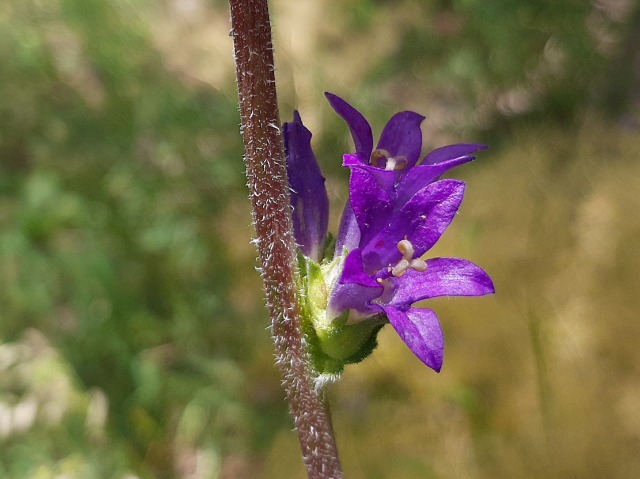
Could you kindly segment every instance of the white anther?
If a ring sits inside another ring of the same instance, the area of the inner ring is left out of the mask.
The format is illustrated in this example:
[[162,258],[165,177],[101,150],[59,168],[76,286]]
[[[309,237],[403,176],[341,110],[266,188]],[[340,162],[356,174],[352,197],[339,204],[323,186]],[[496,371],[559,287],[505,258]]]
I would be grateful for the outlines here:
[[426,270],[427,266],[426,262],[418,258],[413,258],[415,251],[411,242],[406,239],[399,241],[397,246],[403,257],[390,271],[393,276],[399,277],[409,269],[413,269],[417,271],[422,272]]
[[414,252],[414,248],[412,244],[409,240],[405,239],[398,242],[397,247],[400,252],[403,256],[403,259],[410,260],[413,258]]
[[407,159],[403,156],[396,157],[389,157],[386,164],[385,169],[387,171],[391,171],[404,169],[408,163]]
[[391,269],[391,274],[396,277],[398,277],[405,273],[407,269],[409,269],[410,265],[410,261],[407,260],[407,259],[403,259]]
[[384,168],[387,171],[391,171],[404,169],[407,166],[408,162],[407,158],[403,156],[391,157],[390,153],[383,149],[377,149],[372,152],[370,159],[370,164],[376,167],[382,167],[382,159],[386,160],[385,161]]

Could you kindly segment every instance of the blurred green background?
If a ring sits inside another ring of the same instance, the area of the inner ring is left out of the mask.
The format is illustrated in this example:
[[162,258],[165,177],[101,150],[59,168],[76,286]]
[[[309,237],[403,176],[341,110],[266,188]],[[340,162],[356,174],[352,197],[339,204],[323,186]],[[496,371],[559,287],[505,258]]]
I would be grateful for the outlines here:
[[[378,133],[391,114],[407,108],[426,114],[426,149],[456,142],[489,142],[491,149],[453,174],[468,181],[467,195],[459,216],[431,254],[466,257],[485,267],[495,280],[498,295],[482,298],[444,298],[429,302],[441,317],[447,340],[445,366],[439,375],[425,368],[390,330],[382,331],[379,349],[361,365],[348,367],[341,381],[328,389],[347,478],[640,478],[640,258],[640,6],[632,0],[325,0],[272,1],[278,82],[283,121],[297,108],[314,135],[314,146],[327,176],[334,232],[347,192],[347,173],[340,168],[341,154],[351,148],[347,128],[322,99],[323,90],[334,91],[364,111]],[[256,263],[242,160],[227,4],[218,0],[0,0],[0,478],[167,478],[301,478],[306,477],[276,371]]]

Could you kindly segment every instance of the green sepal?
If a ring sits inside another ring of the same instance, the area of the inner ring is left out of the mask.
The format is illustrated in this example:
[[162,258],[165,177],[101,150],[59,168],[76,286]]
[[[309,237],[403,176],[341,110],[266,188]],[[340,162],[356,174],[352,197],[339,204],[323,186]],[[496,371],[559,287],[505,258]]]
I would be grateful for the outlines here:
[[324,260],[328,262],[333,260],[335,254],[336,242],[336,238],[332,234],[328,234],[324,246],[324,252],[323,256]]
[[358,363],[370,355],[377,345],[377,334],[387,321],[384,315],[374,316],[352,324],[348,324],[349,311],[337,318],[327,319],[326,312],[328,302],[329,288],[325,280],[327,271],[336,266],[334,262],[323,261],[321,265],[299,253],[298,257],[301,285],[301,305],[303,312],[304,331],[309,344],[309,348],[316,371],[320,374],[340,374],[347,364]]
[[352,363],[351,358],[358,358],[362,359],[372,352],[373,347],[367,347],[368,351],[362,351],[364,345],[369,345],[371,336],[375,334],[384,323],[369,319],[353,324],[347,324],[348,312],[345,312],[341,317],[334,319],[328,326],[315,325],[316,333],[319,339],[322,350],[327,356],[345,363]]

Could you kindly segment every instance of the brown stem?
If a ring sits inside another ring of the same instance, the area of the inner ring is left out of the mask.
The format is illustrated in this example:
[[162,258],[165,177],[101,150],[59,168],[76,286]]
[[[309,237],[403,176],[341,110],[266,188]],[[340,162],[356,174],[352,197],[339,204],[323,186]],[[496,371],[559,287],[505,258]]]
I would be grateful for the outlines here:
[[283,384],[298,434],[309,478],[318,479],[338,479],[343,477],[329,413],[320,391],[316,390],[314,379],[316,375],[312,367],[301,322],[301,316],[296,294],[296,248],[293,233],[286,166],[277,103],[271,33],[267,0],[230,0],[242,133],[245,150],[245,159],[256,234],[256,240],[267,300],[267,306],[272,319],[272,331],[276,351],[277,363],[281,371]]

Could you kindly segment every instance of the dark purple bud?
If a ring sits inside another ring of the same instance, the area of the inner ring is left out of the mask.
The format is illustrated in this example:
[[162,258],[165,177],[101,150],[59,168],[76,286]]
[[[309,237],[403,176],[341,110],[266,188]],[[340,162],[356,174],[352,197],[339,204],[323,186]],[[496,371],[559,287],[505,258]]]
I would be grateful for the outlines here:
[[287,159],[287,170],[291,187],[291,203],[293,207],[293,220],[295,237],[302,253],[318,262],[322,259],[324,243],[327,234],[329,209],[329,203],[325,185],[325,178],[323,177],[316,158],[311,147],[311,132],[303,125],[299,113],[296,111],[292,122],[284,124],[283,129],[284,142]]

